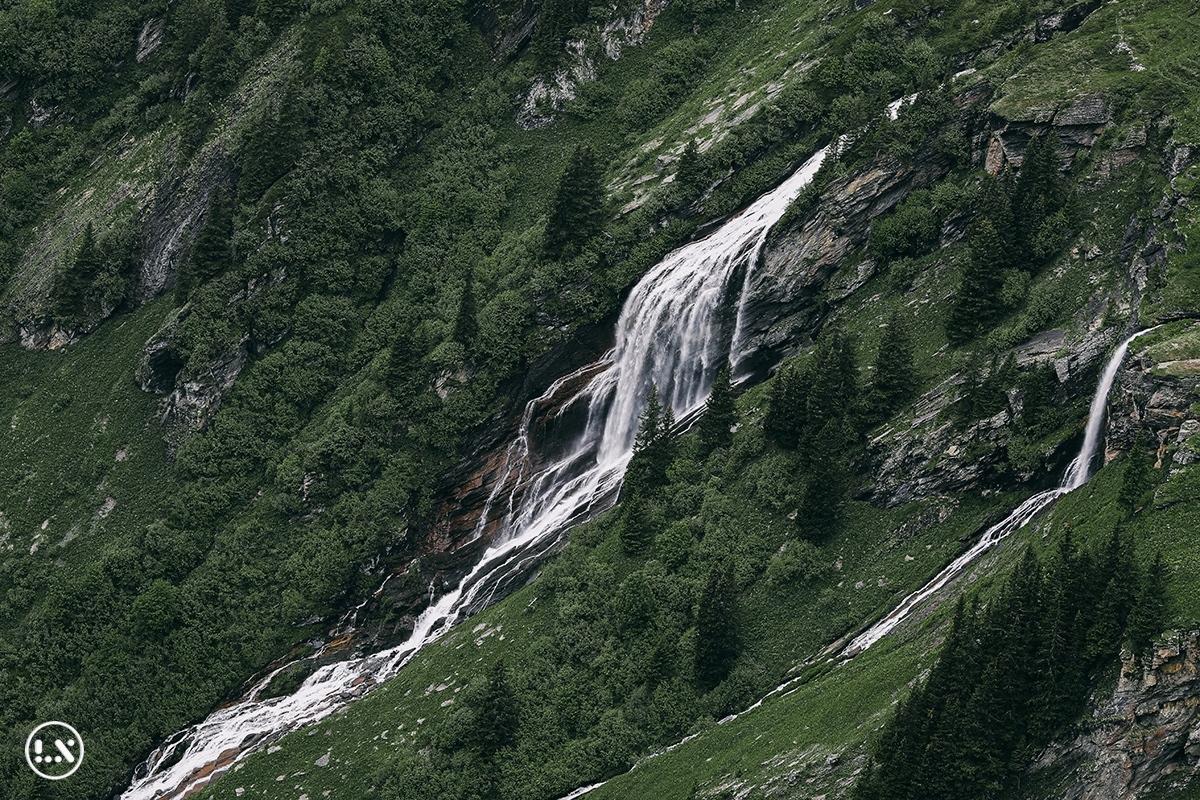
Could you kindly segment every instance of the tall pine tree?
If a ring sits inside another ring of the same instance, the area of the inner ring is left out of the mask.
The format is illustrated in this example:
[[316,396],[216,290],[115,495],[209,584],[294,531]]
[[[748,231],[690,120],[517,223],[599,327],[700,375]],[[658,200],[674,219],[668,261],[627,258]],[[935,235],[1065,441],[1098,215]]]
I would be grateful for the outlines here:
[[176,288],[179,300],[185,300],[201,284],[226,270],[234,261],[233,240],[234,227],[233,220],[233,206],[228,192],[222,189],[214,193],[206,220],[196,239],[189,259],[181,266]]
[[547,255],[559,259],[570,258],[577,254],[588,241],[600,231],[604,217],[604,193],[601,168],[594,152],[589,146],[583,145],[575,148],[557,186],[545,232],[544,244]]
[[507,670],[503,661],[495,661],[489,669],[482,689],[474,698],[474,720],[473,743],[483,758],[491,760],[501,749],[515,744],[519,717],[519,708],[517,700],[510,686]]
[[728,445],[732,438],[732,429],[737,421],[735,399],[730,379],[730,371],[728,365],[724,365],[718,370],[709,396],[705,404],[705,410],[699,424],[699,436],[702,454],[707,455],[717,449]]
[[809,369],[792,364],[788,364],[779,370],[773,381],[763,424],[766,437],[779,446],[788,449],[795,449],[798,445],[803,427],[807,404],[807,388],[809,380]]
[[456,313],[452,336],[453,340],[467,346],[472,342],[477,333],[476,308],[474,289],[474,270],[468,265],[464,271],[463,286]]
[[904,405],[915,394],[917,386],[914,361],[914,346],[909,327],[899,313],[893,313],[885,324],[875,361],[872,377],[870,414],[873,422],[882,421]]
[[1059,165],[1052,132],[1035,137],[1027,147],[1013,193],[1013,232],[1018,250],[1019,258],[1015,266],[1028,271],[1034,270],[1044,256],[1036,245],[1044,224],[1060,208],[1062,190],[1059,175]]
[[966,343],[981,331],[987,328],[998,318],[1001,308],[1000,291],[1003,284],[1002,270],[1007,249],[1003,240],[992,222],[986,219],[978,224],[970,242],[970,254],[963,277],[947,321],[947,334],[952,343],[959,345]]
[[696,142],[693,138],[687,144],[679,160],[675,176],[674,184],[684,199],[689,200],[700,194],[704,187],[704,169]]
[[646,406],[640,418],[638,432],[634,441],[633,455],[627,468],[624,483],[625,494],[631,497],[648,496],[658,491],[667,482],[666,474],[674,455],[674,417],[669,405],[661,401],[656,387],[651,387]]
[[1161,552],[1156,552],[1154,557],[1139,585],[1137,600],[1129,616],[1129,635],[1131,650],[1140,662],[1151,649],[1156,637],[1166,628],[1169,619],[1167,601],[1168,595],[1166,590],[1167,576],[1166,568]]
[[104,260],[92,224],[87,222],[73,261],[60,273],[56,291],[57,301],[56,305],[57,315],[66,322],[78,322],[89,313],[89,301],[92,289],[104,268]]
[[1155,486],[1155,470],[1145,447],[1139,442],[1134,442],[1126,459],[1126,463],[1118,496],[1118,503],[1127,515],[1133,515],[1142,507],[1145,497]]
[[727,560],[711,567],[699,600],[697,615],[697,633],[695,647],[695,666],[697,678],[702,689],[711,689],[722,681],[729,673],[737,657],[740,648],[737,624],[737,589],[732,562]]

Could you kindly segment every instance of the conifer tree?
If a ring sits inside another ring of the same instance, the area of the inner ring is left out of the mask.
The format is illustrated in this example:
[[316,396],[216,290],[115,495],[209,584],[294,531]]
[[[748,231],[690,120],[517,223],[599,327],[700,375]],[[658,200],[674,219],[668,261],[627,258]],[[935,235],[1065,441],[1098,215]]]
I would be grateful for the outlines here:
[[1057,419],[1055,400],[1059,384],[1057,373],[1053,367],[1047,364],[1036,366],[1019,380],[1022,398],[1021,411],[1021,423],[1026,429],[1036,431]]
[[1140,584],[1136,602],[1129,616],[1129,635],[1131,650],[1140,662],[1151,649],[1157,636],[1166,628],[1168,617],[1166,584],[1167,580],[1166,569],[1161,552],[1156,552],[1154,558]]
[[806,465],[819,465],[823,456],[833,448],[842,453],[855,445],[861,419],[861,401],[856,350],[852,339],[842,331],[834,330],[823,335],[819,340],[805,377],[807,383],[806,400],[797,450]]
[[[871,768],[865,772],[854,792],[858,800],[955,800],[962,798],[1015,796],[1027,763],[1070,722],[1078,717],[1096,677],[1116,659],[1125,622],[1121,615],[1131,602],[1130,580],[1136,576],[1126,540],[1115,532],[1098,557],[1076,552],[1068,536],[1059,541],[1057,556],[1044,567],[1031,550],[983,612],[975,599],[969,611],[960,603],[950,632],[924,686],[917,687],[897,709],[876,746]],[[1162,598],[1161,579],[1148,575],[1139,585],[1138,606],[1146,592]],[[1147,604],[1147,617],[1166,618],[1152,603]],[[1128,636],[1135,639],[1134,614],[1130,614]],[[1162,621],[1146,622],[1145,630],[1161,629]],[[1136,640],[1148,641],[1154,634],[1139,633]]]
[[1061,191],[1057,158],[1052,134],[1043,134],[1034,138],[1027,147],[1013,194],[1014,233],[1019,250],[1019,259],[1015,266],[1031,271],[1039,264],[1034,243],[1046,220],[1059,209]]
[[871,397],[873,422],[885,419],[905,404],[915,393],[917,386],[914,362],[914,345],[908,326],[899,313],[893,313],[885,325],[874,365]]
[[699,436],[702,454],[706,455],[719,448],[727,446],[732,438],[731,430],[738,420],[733,390],[730,379],[730,371],[727,364],[718,369],[709,397],[706,401],[704,414],[699,423]]
[[990,255],[997,269],[1003,270],[1011,266],[1018,257],[1013,206],[1013,198],[1015,187],[1011,171],[1006,169],[998,176],[983,179],[977,203],[978,211],[977,224],[988,221],[999,236],[999,248]]
[[947,334],[952,343],[961,345],[989,326],[997,319],[1000,309],[1000,291],[1003,281],[1001,266],[1006,249],[1002,239],[991,221],[986,219],[977,225],[971,241],[970,254],[963,277],[947,321]]
[[654,541],[657,526],[655,502],[642,494],[631,495],[624,503],[618,525],[618,535],[623,552],[630,556],[638,556],[646,553]]
[[604,191],[602,181],[602,170],[591,147],[584,145],[576,147],[557,186],[545,232],[545,251],[550,257],[560,259],[571,258],[602,228],[604,214]]
[[533,51],[539,68],[545,70],[552,69],[559,59],[565,42],[571,29],[586,18],[589,5],[587,0],[545,0],[539,15],[533,43]]
[[847,455],[848,444],[852,438],[847,422],[835,420],[828,423],[812,437],[809,446],[809,455],[813,468],[804,492],[797,514],[797,523],[806,538],[814,542],[821,542],[834,532],[841,519],[845,503],[852,481],[852,473]]
[[453,340],[467,346],[473,341],[477,333],[476,308],[474,289],[474,271],[469,265],[464,271],[463,287],[458,304],[452,336]]
[[728,674],[739,652],[739,641],[736,616],[737,610],[737,589],[732,562],[728,561],[712,565],[700,597],[697,615],[697,632],[695,648],[695,669],[701,688],[707,690],[719,684]]
[[241,154],[241,170],[237,188],[240,200],[244,203],[257,201],[269,188],[294,166],[300,154],[303,134],[302,113],[302,101],[296,87],[289,87],[284,93],[277,110],[273,113],[269,110],[249,134]]
[[632,457],[626,471],[624,482],[625,495],[629,497],[648,496],[658,491],[667,481],[667,471],[674,457],[674,416],[669,404],[664,404],[660,399],[656,387],[651,387],[646,406],[640,418],[638,432],[635,439]]
[[1135,442],[1129,452],[1118,496],[1118,503],[1128,516],[1140,510],[1144,499],[1155,485],[1155,469],[1144,447],[1139,442]]
[[104,267],[104,260],[97,242],[92,224],[87,222],[73,261],[60,274],[56,293],[58,317],[77,323],[87,312],[89,296]]
[[798,445],[806,411],[807,401],[808,369],[786,364],[775,376],[769,397],[767,411],[763,421],[765,436],[777,445],[786,449],[795,449]]
[[484,685],[475,700],[474,744],[485,759],[492,759],[501,749],[515,744],[519,715],[518,702],[509,684],[507,669],[502,661],[495,661],[489,669]]
[[196,239],[190,257],[180,269],[176,290],[180,300],[185,300],[199,285],[226,270],[233,263],[233,208],[228,192],[219,189],[212,199],[207,218]]
[[685,199],[693,198],[703,189],[704,171],[696,141],[690,139],[680,157],[676,171],[674,184]]

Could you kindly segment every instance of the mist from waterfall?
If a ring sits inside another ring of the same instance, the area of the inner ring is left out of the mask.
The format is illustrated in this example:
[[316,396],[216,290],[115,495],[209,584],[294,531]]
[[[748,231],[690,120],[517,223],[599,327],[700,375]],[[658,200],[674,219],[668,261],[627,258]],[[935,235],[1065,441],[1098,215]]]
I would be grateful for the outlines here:
[[[794,174],[705,237],[678,248],[647,272],[630,293],[619,316],[614,348],[600,360],[559,379],[525,407],[517,436],[507,449],[504,464],[475,532],[481,536],[494,511],[500,514],[493,542],[458,585],[438,598],[419,617],[404,644],[373,654],[320,667],[290,696],[257,699],[277,669],[253,687],[242,700],[218,710],[196,725],[172,736],[139,767],[122,800],[174,797],[203,785],[250,754],[292,730],[319,721],[398,672],[420,649],[444,635],[460,618],[487,604],[501,585],[523,575],[557,544],[565,529],[612,503],[631,456],[640,416],[654,389],[679,419],[697,412],[706,400],[717,371],[728,362],[753,264],[758,260],[770,231],[817,172],[830,151],[828,146],[811,156]],[[582,408],[584,423],[559,456],[547,465],[538,465],[530,428],[536,415],[566,387],[586,379],[582,389],[557,406],[556,415]],[[731,280],[742,271],[747,274],[739,289],[744,297],[732,298]]]

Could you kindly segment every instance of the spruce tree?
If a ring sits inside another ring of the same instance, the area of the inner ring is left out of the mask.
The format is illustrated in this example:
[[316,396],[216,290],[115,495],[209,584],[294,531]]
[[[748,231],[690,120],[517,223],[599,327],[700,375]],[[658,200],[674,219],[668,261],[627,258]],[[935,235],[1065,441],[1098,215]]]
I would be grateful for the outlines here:
[[[820,466],[822,457],[833,448],[843,452],[856,445],[857,432],[860,428],[862,405],[859,382],[856,350],[852,339],[842,331],[835,330],[827,333],[819,339],[805,377],[807,382],[806,399],[799,440],[797,448],[802,461],[809,466]],[[823,437],[835,437],[832,441]]]
[[572,28],[586,18],[589,6],[588,0],[545,0],[539,14],[532,47],[538,67],[543,70],[554,69],[562,52],[563,46]]
[[707,455],[717,449],[728,445],[732,438],[732,428],[738,422],[734,395],[730,379],[730,371],[727,364],[718,369],[709,397],[706,401],[704,414],[699,423],[699,436],[702,454]]
[[176,290],[180,300],[184,300],[201,284],[224,271],[232,264],[234,256],[232,242],[234,229],[233,222],[233,208],[229,194],[223,190],[217,190],[212,199],[207,218],[194,243],[190,257],[180,269]]
[[777,445],[786,449],[795,449],[798,445],[806,411],[807,401],[808,369],[786,364],[774,377],[763,424],[766,437]]
[[828,423],[812,437],[808,446],[812,470],[797,513],[797,523],[805,538],[817,543],[825,540],[835,531],[841,519],[846,499],[852,484],[852,471],[847,455],[847,448],[852,436],[845,421],[834,420]]
[[473,741],[483,758],[490,760],[502,749],[515,744],[519,717],[519,708],[517,700],[509,684],[507,669],[502,661],[495,661],[489,669],[483,686],[475,700]]
[[602,181],[602,170],[592,149],[585,145],[575,148],[567,166],[558,183],[545,232],[544,246],[548,256],[558,259],[570,258],[577,254],[588,241],[600,231],[604,217],[604,191]]
[[269,110],[249,134],[241,154],[241,170],[237,188],[241,203],[255,202],[277,181],[294,166],[299,157],[303,138],[303,104],[297,88],[289,87],[284,93],[276,111]]
[[73,261],[60,274],[56,291],[58,316],[64,320],[73,323],[79,322],[89,311],[89,300],[92,289],[104,268],[104,260],[97,242],[92,223],[87,222]]
[[618,536],[623,552],[629,556],[639,556],[646,553],[654,541],[657,525],[657,511],[654,501],[641,494],[629,497],[624,503],[618,524]]
[[667,481],[667,471],[674,457],[675,445],[673,429],[675,422],[671,407],[660,400],[656,387],[651,387],[646,406],[640,418],[638,432],[635,439],[632,457],[626,471],[624,482],[624,494],[630,498],[648,496],[657,492]]
[[983,220],[976,228],[971,240],[969,257],[964,275],[951,309],[947,322],[947,334],[952,343],[959,345],[966,343],[981,331],[987,329],[998,317],[1001,308],[1000,293],[1003,282],[1001,260],[1006,248],[991,220]]
[[1132,515],[1140,509],[1147,494],[1155,487],[1155,470],[1146,450],[1139,442],[1135,442],[1129,451],[1118,497],[1118,503],[1127,515]]
[[473,341],[477,333],[476,308],[474,290],[474,271],[469,265],[464,271],[463,288],[461,292],[452,335],[453,340],[467,347]]
[[1149,653],[1157,637],[1166,627],[1168,620],[1167,595],[1166,589],[1167,575],[1161,552],[1156,552],[1153,560],[1140,582],[1136,602],[1129,616],[1129,635],[1131,650],[1140,661]]
[[695,668],[700,687],[705,690],[713,688],[727,676],[739,652],[739,641],[736,616],[737,612],[737,589],[732,562],[727,560],[720,564],[715,564],[710,568],[699,603],[697,615],[697,633],[695,647]]
[[674,183],[680,193],[685,200],[691,200],[703,190],[704,176],[704,171],[696,141],[692,139],[687,144],[680,157],[675,175]]
[[1058,159],[1053,140],[1053,134],[1043,134],[1034,138],[1026,149],[1019,176],[1016,182],[1013,199],[1014,232],[1019,250],[1019,258],[1015,266],[1029,271],[1037,267],[1040,260],[1035,243],[1044,223],[1059,209],[1061,189],[1059,177]]
[[914,345],[908,326],[899,313],[893,313],[885,325],[874,365],[871,394],[871,414],[873,422],[883,420],[907,403],[916,392],[917,385],[914,362]]

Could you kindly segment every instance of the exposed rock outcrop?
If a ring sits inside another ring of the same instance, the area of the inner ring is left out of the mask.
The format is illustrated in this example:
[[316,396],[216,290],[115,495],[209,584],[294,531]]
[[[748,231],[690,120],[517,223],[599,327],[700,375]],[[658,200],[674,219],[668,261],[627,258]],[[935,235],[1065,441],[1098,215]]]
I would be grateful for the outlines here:
[[137,376],[138,383],[144,391],[162,395],[159,412],[169,452],[175,452],[188,435],[204,427],[216,412],[226,393],[230,390],[245,364],[248,353],[246,342],[210,362],[202,369],[185,373],[183,362],[169,337],[160,335],[147,344]]
[[552,74],[538,76],[521,98],[516,118],[519,125],[526,129],[537,129],[551,124],[560,110],[576,97],[579,85],[596,80],[598,73],[593,53],[599,49],[608,59],[617,60],[625,47],[640,44],[661,12],[667,7],[669,0],[639,0],[632,11],[619,17],[617,4],[612,5],[608,21],[590,31],[582,38],[569,40],[565,45],[563,62]]
[[[861,169],[827,183],[814,205],[815,211],[797,227],[774,235],[766,247],[761,264],[751,273],[743,311],[745,351],[753,353],[758,365],[776,363],[782,353],[812,331],[822,309],[817,297],[847,257],[866,242],[872,222],[898,205],[914,189],[929,185],[947,173],[950,164],[927,151],[916,158],[902,162],[886,156],[876,157]],[[987,85],[972,88],[958,98],[962,125],[970,127],[983,103],[991,96]],[[843,297],[874,275],[874,263],[866,261],[859,265],[855,277],[835,290]]]
[[1200,779],[1200,630],[1170,635],[1156,647],[1148,663],[1142,667],[1126,652],[1117,686],[1110,697],[1095,700],[1090,715],[1073,741],[1050,747],[1037,762],[1038,772],[1064,772],[1069,776],[1058,782],[1050,796],[1064,800],[1135,800],[1153,790],[1177,788]]
[[1004,116],[997,114],[993,118],[984,166],[989,173],[997,174],[1007,167],[1019,168],[1029,142],[1038,135],[1049,133],[1055,137],[1058,150],[1069,161],[1080,151],[1093,146],[1111,120],[1111,112],[1104,95],[1086,95],[1063,107],[1036,108],[1023,113]]
[[531,38],[536,27],[538,16],[538,3],[534,0],[517,0],[510,9],[494,8],[492,3],[481,2],[472,4],[470,18],[490,45],[494,58],[498,61],[506,61],[514,56]]
[[135,59],[137,63],[142,63],[158,50],[164,39],[166,27],[165,19],[160,18],[150,18],[144,23],[138,37]]
[[1128,450],[1139,436],[1149,436],[1158,446],[1160,459],[1181,467],[1199,460],[1196,435],[1200,430],[1200,361],[1174,361],[1157,364],[1143,356],[1131,358],[1119,376],[1113,392],[1108,423],[1106,458],[1113,459],[1119,452]]
[[139,232],[137,244],[137,272],[126,301],[137,305],[157,296],[173,285],[177,269],[206,213],[212,193],[231,179],[233,157],[244,135],[287,78],[296,52],[293,41],[286,41],[255,66],[251,78],[226,102],[210,139],[195,153],[185,152],[178,137],[162,131],[142,137],[128,135],[99,154],[81,190],[65,194],[34,233],[5,295],[0,296],[0,342],[18,340],[30,348],[64,346],[96,326],[115,309],[105,309],[98,319],[85,320],[76,331],[55,329],[48,312],[55,273],[70,257],[88,223],[100,237],[118,225],[132,221]]

